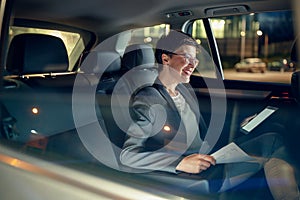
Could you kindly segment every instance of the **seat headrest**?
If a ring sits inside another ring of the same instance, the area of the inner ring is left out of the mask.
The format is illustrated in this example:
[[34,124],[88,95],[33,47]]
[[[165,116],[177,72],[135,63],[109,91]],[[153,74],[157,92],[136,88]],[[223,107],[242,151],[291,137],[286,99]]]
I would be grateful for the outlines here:
[[116,52],[110,51],[91,51],[87,56],[83,62],[80,68],[83,72],[88,73],[93,73],[97,74],[102,73],[109,73],[117,71],[121,69],[121,59],[120,55]]
[[132,44],[134,45],[127,46],[125,50],[125,52],[122,59],[122,65],[123,69],[128,70],[141,65],[146,65],[152,67],[155,63],[154,51],[153,50],[151,46],[144,44]]
[[297,71],[293,73],[291,79],[291,88],[292,96],[296,98],[297,101],[300,102],[300,71]]
[[19,75],[37,73],[64,72],[68,71],[69,63],[68,56],[66,48],[63,42],[60,38],[54,36],[39,34],[21,34],[14,37],[10,45],[8,54],[6,70],[11,74],[17,74]]

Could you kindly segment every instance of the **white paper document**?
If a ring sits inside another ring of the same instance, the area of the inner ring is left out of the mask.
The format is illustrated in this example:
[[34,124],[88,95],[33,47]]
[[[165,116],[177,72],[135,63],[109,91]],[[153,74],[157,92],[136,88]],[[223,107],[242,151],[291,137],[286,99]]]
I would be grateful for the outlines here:
[[229,144],[220,149],[211,155],[212,156],[216,159],[216,163],[219,164],[227,163],[242,162],[251,161],[256,160],[250,156],[246,153],[239,147],[233,142]]

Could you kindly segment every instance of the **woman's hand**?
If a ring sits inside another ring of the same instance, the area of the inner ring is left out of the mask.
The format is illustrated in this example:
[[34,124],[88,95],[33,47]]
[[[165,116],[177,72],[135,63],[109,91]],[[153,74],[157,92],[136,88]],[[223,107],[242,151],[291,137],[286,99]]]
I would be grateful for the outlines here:
[[216,160],[211,156],[210,155],[198,154],[192,154],[182,159],[181,162],[177,165],[176,170],[177,170],[188,173],[192,173],[194,174],[202,172],[204,170],[208,169],[211,165],[215,165],[216,164]]

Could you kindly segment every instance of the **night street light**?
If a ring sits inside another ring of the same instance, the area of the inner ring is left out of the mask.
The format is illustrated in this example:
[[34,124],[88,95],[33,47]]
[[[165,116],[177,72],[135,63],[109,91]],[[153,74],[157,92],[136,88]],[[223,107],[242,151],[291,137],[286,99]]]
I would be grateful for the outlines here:
[[264,33],[260,30],[257,30],[256,33],[258,36],[262,36],[263,34]]

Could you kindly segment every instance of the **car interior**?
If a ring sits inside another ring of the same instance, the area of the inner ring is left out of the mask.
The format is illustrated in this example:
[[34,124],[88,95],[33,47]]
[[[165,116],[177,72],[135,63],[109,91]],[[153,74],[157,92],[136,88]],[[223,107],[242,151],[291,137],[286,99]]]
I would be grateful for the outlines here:
[[[1,89],[1,129],[0,144],[13,149],[18,152],[99,177],[117,182],[137,188],[147,188],[154,193],[158,191],[189,199],[196,199],[200,197],[204,199],[272,199],[266,181],[262,178],[264,171],[260,172],[241,185],[221,194],[210,194],[207,180],[187,174],[176,175],[163,172],[135,173],[130,169],[120,164],[119,156],[130,121],[128,106],[132,94],[138,89],[147,85],[152,85],[157,76],[154,53],[155,49],[152,45],[133,41],[133,30],[160,24],[170,24],[171,29],[184,31],[191,35],[193,31],[193,22],[197,19],[202,19],[207,37],[203,47],[207,42],[209,59],[205,64],[214,66],[214,77],[192,75],[190,85],[197,98],[204,123],[208,125],[210,131],[219,133],[219,137],[211,140],[215,145],[209,151],[214,152],[239,137],[246,134],[241,131],[241,123],[248,117],[259,113],[270,105],[279,109],[259,125],[247,136],[251,137],[269,131],[279,132],[283,135],[289,151],[295,163],[295,171],[300,172],[300,163],[298,148],[300,139],[299,130],[300,73],[299,68],[289,76],[290,83],[264,82],[225,79],[218,44],[215,39],[210,22],[210,18],[263,12],[291,10],[298,4],[293,1],[255,0],[240,1],[234,0],[199,1],[195,0],[183,1],[165,0],[142,1],[132,0],[125,3],[116,0],[106,1],[89,0],[84,2],[33,0],[6,1],[1,40],[1,56],[2,80]],[[83,49],[69,53],[65,44],[61,38],[41,33],[21,33],[11,37],[10,26],[30,28],[52,29],[77,33],[82,37]],[[294,42],[289,55],[294,62],[298,62],[297,42]],[[210,132],[201,135],[204,139]]]

